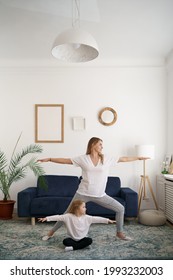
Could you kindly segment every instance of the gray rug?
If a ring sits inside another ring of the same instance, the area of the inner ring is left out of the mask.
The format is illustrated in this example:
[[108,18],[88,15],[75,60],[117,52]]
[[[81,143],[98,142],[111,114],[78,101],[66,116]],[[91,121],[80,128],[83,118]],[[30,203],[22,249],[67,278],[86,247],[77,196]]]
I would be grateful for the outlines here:
[[89,236],[93,238],[93,243],[90,248],[86,248],[82,250],[67,252],[64,251],[64,247],[62,241],[66,236],[66,230],[64,226],[56,232],[55,236],[48,241],[42,241],[41,237],[46,234],[48,230],[52,227],[54,223],[37,223],[33,228],[30,224],[30,221],[25,219],[20,219],[16,220],[12,220],[4,221],[0,220],[0,259],[3,260],[63,260],[101,260],[99,259],[111,260],[118,259],[118,260],[163,259],[173,259],[173,228],[167,225],[156,227],[151,227],[138,224],[136,220],[130,221],[126,221],[125,224],[124,229],[127,235],[134,239],[131,241],[124,241],[120,240],[115,237],[115,225],[95,224],[90,227]]

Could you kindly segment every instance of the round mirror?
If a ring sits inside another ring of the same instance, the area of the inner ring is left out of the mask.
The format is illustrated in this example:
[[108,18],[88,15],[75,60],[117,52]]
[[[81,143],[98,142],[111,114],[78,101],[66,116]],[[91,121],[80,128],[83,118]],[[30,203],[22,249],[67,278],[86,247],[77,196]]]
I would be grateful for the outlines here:
[[98,116],[99,120],[100,123],[107,126],[113,125],[116,122],[117,118],[117,114],[115,110],[109,107],[106,107],[104,108],[100,111]]

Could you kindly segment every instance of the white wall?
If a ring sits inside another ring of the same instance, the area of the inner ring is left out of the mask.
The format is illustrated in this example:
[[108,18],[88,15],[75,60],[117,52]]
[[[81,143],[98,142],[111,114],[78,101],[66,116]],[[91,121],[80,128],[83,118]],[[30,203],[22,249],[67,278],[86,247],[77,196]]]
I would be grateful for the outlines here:
[[[0,121],[1,125],[0,148],[5,151],[9,158],[17,138],[22,130],[23,134],[19,146],[19,148],[34,142],[34,104],[64,104],[65,114],[64,130],[65,132],[65,139],[64,143],[54,144],[41,144],[44,150],[42,157],[70,157],[85,153],[87,143],[90,137],[97,136],[103,139],[104,143],[104,152],[110,154],[117,156],[128,155],[134,155],[135,151],[134,146],[137,144],[154,144],[156,149],[154,161],[147,161],[147,170],[151,180],[154,190],[155,188],[155,175],[161,171],[161,163],[166,150],[166,126],[167,120],[166,115],[167,105],[165,67],[108,67],[83,67],[35,68],[1,69],[0,74]],[[110,170],[110,174],[121,177],[122,185],[138,190],[142,168],[142,162],[131,162],[129,163],[120,163]],[[98,113],[100,109],[109,106],[114,108],[119,116],[114,126],[106,127],[98,122]],[[80,170],[72,166],[63,166],[50,163],[44,164],[45,171],[49,174],[71,174],[80,175]],[[29,186],[35,186],[36,180],[32,174],[28,174],[27,178],[13,185],[11,189],[11,198],[17,199],[17,192]],[[72,128],[72,116],[82,116],[86,118],[86,130],[82,131],[74,131]]]
[[173,52],[171,52],[167,60],[167,76],[168,92],[168,96],[167,103],[168,101],[167,121],[168,125],[167,126],[167,154],[169,155],[173,155]]

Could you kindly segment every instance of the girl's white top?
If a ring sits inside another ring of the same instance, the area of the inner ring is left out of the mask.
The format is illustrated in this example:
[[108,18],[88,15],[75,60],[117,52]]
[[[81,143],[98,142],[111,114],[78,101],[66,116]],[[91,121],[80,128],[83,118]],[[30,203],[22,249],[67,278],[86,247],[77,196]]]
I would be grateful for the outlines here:
[[65,213],[67,214],[50,216],[46,217],[48,222],[49,221],[61,221],[65,223],[67,230],[67,234],[73,239],[77,241],[77,240],[81,240],[83,238],[87,236],[89,229],[90,225],[94,223],[103,223],[108,224],[108,221],[109,219],[101,217],[87,215],[83,215],[79,217],[75,215],[70,213]]
[[77,192],[82,195],[90,196],[95,197],[101,197],[105,195],[105,190],[108,177],[109,171],[110,166],[116,163],[116,159],[115,158],[104,155],[104,159],[103,164],[100,159],[98,163],[95,167],[90,157],[90,155],[82,155],[71,159],[73,165],[78,166],[76,167],[81,167],[82,171],[82,179],[79,185]]

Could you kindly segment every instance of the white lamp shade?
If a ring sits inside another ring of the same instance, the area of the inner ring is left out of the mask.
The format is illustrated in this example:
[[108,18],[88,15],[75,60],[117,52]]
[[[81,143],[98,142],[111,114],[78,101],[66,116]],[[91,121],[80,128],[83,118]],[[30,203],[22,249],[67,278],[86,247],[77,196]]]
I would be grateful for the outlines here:
[[77,29],[72,28],[65,31],[58,36],[55,41],[53,45],[52,52],[52,54],[54,57],[64,61],[71,62],[85,62],[90,61],[94,59],[98,56],[99,53],[97,44],[95,40],[91,35],[91,34],[85,31],[80,29],[81,28]]
[[150,159],[154,159],[155,149],[154,145],[137,145],[135,146],[136,150],[136,155],[139,157],[149,157]]

